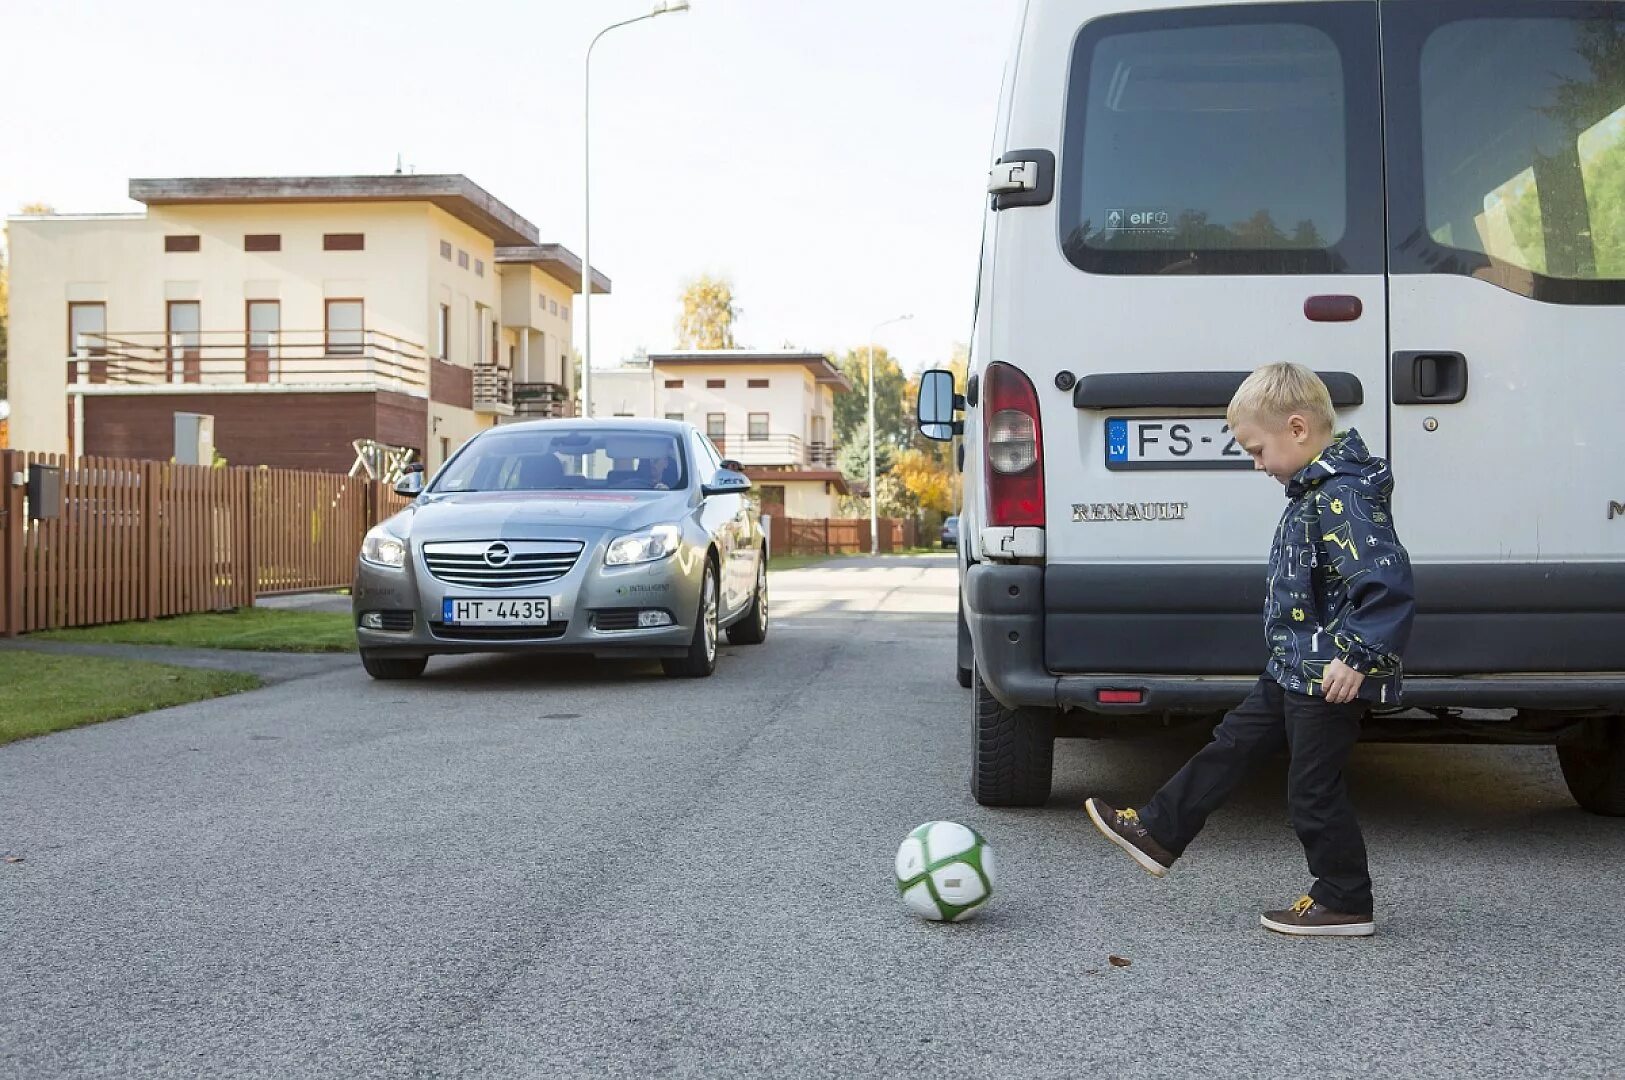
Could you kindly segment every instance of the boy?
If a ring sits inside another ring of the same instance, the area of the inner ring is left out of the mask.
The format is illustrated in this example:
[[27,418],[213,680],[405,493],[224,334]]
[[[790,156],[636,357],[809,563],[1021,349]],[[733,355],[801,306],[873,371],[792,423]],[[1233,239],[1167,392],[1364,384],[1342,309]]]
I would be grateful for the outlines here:
[[1084,806],[1097,828],[1155,876],[1162,877],[1253,765],[1284,749],[1290,754],[1288,797],[1292,821],[1316,880],[1308,894],[1287,910],[1265,912],[1261,925],[1276,932],[1304,936],[1368,936],[1374,933],[1372,892],[1363,842],[1342,774],[1369,706],[1399,704],[1402,657],[1415,611],[1410,561],[1395,532],[1389,500],[1393,480],[1386,461],[1371,456],[1356,431],[1334,435],[1335,414],[1327,389],[1315,373],[1301,365],[1282,363],[1261,367],[1244,381],[1227,409],[1232,435],[1260,469],[1285,485],[1289,504],[1275,532],[1268,572],[1265,625],[1271,655],[1266,671],[1245,701],[1225,716],[1212,738],[1138,813],[1090,798]]

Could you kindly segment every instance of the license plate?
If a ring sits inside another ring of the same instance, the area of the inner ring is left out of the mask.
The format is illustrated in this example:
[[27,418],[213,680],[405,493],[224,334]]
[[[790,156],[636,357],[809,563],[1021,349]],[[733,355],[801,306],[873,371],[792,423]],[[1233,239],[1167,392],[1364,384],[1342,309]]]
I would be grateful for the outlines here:
[[1230,434],[1229,426],[1223,417],[1134,417],[1106,419],[1105,449],[1107,469],[1116,470],[1251,469],[1252,461]]
[[471,626],[543,626],[548,624],[550,617],[550,598],[466,599],[444,598],[441,622],[448,625]]

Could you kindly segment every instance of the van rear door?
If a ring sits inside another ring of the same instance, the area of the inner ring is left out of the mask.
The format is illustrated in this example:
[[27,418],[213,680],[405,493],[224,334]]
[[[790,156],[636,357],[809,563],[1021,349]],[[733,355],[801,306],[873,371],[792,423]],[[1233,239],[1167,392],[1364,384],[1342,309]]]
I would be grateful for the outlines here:
[[[1293,359],[1328,374],[1343,426],[1356,426],[1379,453],[1387,440],[1386,303],[1378,8],[1374,1],[1197,6],[1145,3],[1146,10],[1097,17],[1097,2],[1037,3],[1024,42],[1007,147],[1059,146],[1055,203],[1000,211],[993,359],[1013,363],[1034,378],[1041,404],[1046,481],[1045,657],[1050,671],[1257,673],[1266,657],[1258,619],[1264,558],[1284,499],[1280,486],[1257,474],[1224,425],[1225,404],[1243,375],[1264,362]],[[1062,132],[1055,131],[1056,100],[1065,100]]]
[[1421,614],[1407,666],[1412,672],[1593,671],[1625,669],[1625,516],[1615,504],[1625,502],[1625,3],[1512,0],[1443,0],[1427,4],[1384,1],[1381,6],[1388,148],[1392,421],[1396,521],[1417,567]]

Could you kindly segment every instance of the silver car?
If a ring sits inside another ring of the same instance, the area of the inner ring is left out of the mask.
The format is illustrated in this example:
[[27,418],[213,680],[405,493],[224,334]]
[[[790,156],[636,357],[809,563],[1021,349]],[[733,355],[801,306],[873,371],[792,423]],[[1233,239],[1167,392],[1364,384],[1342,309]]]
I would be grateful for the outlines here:
[[505,424],[474,436],[422,489],[421,474],[408,474],[396,490],[416,501],[367,533],[358,561],[352,598],[361,662],[374,679],[418,677],[431,655],[479,652],[549,652],[660,659],[669,676],[704,677],[714,672],[721,631],[735,644],[760,644],[768,629],[766,545],[757,513],[745,496],[751,484],[694,426],[672,421],[579,419]]

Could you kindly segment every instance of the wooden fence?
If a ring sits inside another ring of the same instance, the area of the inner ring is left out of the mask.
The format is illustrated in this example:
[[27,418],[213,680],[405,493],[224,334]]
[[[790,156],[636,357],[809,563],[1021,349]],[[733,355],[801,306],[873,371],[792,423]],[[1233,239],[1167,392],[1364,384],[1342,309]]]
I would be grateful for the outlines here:
[[[0,451],[0,635],[242,607],[264,594],[334,588],[349,584],[362,537],[371,524],[403,507],[407,501],[372,481],[339,475],[249,468],[212,468],[151,462]],[[61,469],[62,511],[55,519],[31,520],[21,484],[31,463]]]
[[[801,519],[774,516],[771,520],[769,548],[772,553],[786,555],[818,555],[863,553],[870,551],[870,523],[867,518],[851,519]],[[886,553],[918,546],[918,523],[912,519],[879,518],[878,523],[878,547],[880,552]]]

